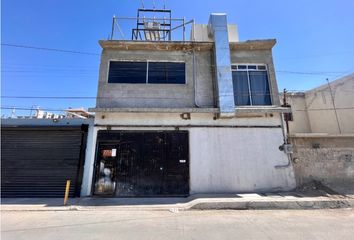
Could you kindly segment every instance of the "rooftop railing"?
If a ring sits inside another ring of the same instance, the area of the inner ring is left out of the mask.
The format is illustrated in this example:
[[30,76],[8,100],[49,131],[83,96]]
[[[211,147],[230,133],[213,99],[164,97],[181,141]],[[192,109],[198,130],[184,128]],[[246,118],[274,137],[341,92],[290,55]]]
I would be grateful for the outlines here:
[[145,41],[187,41],[186,32],[191,30],[194,20],[186,21],[185,18],[172,18],[171,10],[161,9],[138,9],[137,17],[118,17],[114,16],[112,22],[112,28],[109,40],[122,40]]

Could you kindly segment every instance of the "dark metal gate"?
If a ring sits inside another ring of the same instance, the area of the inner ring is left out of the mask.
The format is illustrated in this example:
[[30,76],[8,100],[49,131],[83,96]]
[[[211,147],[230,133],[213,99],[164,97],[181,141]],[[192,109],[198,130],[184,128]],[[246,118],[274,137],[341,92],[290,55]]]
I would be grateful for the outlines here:
[[63,197],[65,189],[66,180],[71,180],[70,197],[79,196],[80,192],[86,144],[87,127],[10,127],[2,128],[1,135],[1,193],[2,197]]
[[144,196],[185,196],[189,194],[189,165],[188,132],[186,131],[114,131],[99,131],[97,139],[96,168],[94,194],[99,195],[107,195],[121,197]]

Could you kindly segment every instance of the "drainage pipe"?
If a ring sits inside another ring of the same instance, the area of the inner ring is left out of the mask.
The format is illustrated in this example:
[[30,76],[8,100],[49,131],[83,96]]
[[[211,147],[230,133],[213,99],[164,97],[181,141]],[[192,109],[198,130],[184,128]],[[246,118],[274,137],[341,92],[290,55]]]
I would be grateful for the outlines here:
[[[280,113],[281,127],[283,136],[283,140],[284,144],[288,143],[288,139],[284,129],[284,126],[283,113]],[[273,166],[277,169],[287,168],[291,166],[291,163],[292,157],[291,153],[286,153],[288,161],[288,163],[283,165],[279,165]]]

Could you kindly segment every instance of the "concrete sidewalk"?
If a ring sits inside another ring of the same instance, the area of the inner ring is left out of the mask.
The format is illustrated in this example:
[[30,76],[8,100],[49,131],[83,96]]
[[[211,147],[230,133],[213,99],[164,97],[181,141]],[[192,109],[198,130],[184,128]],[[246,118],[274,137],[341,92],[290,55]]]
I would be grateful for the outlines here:
[[250,194],[234,194],[192,195],[186,198],[101,198],[97,197],[87,198],[76,198],[70,199],[67,206],[63,206],[63,199],[53,198],[32,198],[2,199],[1,211],[68,211],[72,210],[83,211],[105,210],[109,211],[130,210],[155,210],[182,211],[188,210],[237,209],[313,209],[340,208],[354,208],[354,195],[341,195],[319,194],[306,195],[295,192],[287,192],[288,193]]

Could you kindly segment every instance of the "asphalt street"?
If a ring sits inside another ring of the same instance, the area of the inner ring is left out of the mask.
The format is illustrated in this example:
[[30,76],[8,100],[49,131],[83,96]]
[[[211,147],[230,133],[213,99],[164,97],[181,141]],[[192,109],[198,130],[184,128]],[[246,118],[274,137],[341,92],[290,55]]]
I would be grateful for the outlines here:
[[309,239],[313,240],[318,239],[354,239],[354,209],[339,209],[335,210],[248,210],[238,211],[234,210],[222,211],[187,211],[183,212],[171,211],[41,211],[1,211],[1,240],[15,240],[27,239],[32,240],[49,239],[53,240],[82,239],[100,239],[104,240],[115,239],[151,239],[155,240],[164,239],[172,240],[177,239]]

